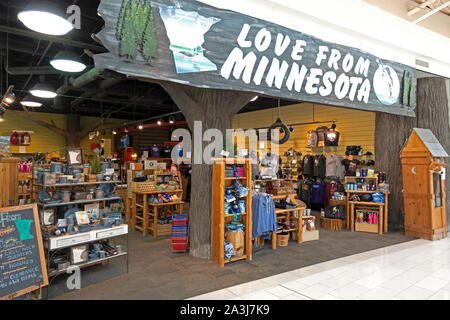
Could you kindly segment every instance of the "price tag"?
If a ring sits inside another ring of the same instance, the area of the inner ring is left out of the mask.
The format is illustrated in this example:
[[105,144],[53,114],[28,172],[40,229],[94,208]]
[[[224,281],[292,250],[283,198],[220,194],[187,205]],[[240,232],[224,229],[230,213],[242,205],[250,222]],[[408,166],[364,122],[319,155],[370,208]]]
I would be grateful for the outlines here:
[[228,157],[229,156],[229,152],[222,150],[221,153],[222,156]]

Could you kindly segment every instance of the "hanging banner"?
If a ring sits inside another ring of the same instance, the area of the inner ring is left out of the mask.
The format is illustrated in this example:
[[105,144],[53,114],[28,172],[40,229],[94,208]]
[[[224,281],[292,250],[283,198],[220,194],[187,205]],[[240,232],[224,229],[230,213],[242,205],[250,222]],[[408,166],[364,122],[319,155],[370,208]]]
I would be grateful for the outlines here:
[[241,91],[281,98],[410,116],[415,116],[416,96],[416,76],[415,69],[405,65],[381,59],[358,49],[327,42],[275,24],[238,13],[220,9],[192,0],[177,1],[163,0],[102,0],[98,10],[105,21],[105,27],[97,36],[110,53],[94,55],[95,67],[113,70],[134,77],[175,82],[197,87]]

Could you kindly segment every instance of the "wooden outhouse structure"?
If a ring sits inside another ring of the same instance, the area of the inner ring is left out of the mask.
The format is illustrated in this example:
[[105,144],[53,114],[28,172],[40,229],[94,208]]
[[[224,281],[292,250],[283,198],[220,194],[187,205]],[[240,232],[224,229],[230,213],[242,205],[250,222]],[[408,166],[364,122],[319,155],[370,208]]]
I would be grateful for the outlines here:
[[403,177],[404,221],[404,229],[406,235],[424,239],[433,240],[441,239],[447,236],[447,218],[446,207],[445,178],[446,166],[444,160],[448,155],[440,143],[431,131],[427,129],[414,128],[401,153],[401,157]]

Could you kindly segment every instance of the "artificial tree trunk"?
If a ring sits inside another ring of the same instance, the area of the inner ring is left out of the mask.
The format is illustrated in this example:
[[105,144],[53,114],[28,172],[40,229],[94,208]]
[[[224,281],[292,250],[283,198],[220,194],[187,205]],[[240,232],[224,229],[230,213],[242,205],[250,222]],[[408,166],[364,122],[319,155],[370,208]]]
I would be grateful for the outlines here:
[[[382,113],[376,113],[375,140],[376,166],[377,170],[386,172],[388,182],[390,186],[389,213],[389,227],[395,229],[400,229],[404,227],[403,188],[401,163],[400,158],[400,153],[406,141],[415,127],[430,129],[441,143],[446,151],[450,153],[450,135],[448,105],[448,99],[446,91],[445,80],[442,78],[431,77],[427,78],[418,79],[417,90],[417,99],[416,118],[407,117]],[[450,179],[447,179],[446,189],[449,190],[450,184]],[[446,210],[450,210],[449,205]],[[447,197],[448,202],[450,197]]]
[[[202,136],[204,131],[214,128],[220,130],[225,137],[226,129],[232,129],[232,117],[249,102],[254,95],[222,90],[197,88],[174,83],[162,83],[163,88],[165,89],[183,113],[187,121],[189,128],[193,131],[195,121],[202,121]],[[208,164],[196,164],[193,160],[191,181],[192,185],[190,208],[190,254],[195,257],[209,259],[211,251],[211,203],[212,181],[212,166]],[[198,148],[193,137],[192,154],[192,158],[194,161],[196,152],[202,152],[206,143],[202,143],[202,148]]]
[[79,133],[80,133],[80,116],[77,114],[68,114],[67,117],[67,124],[66,126],[68,135],[65,136],[66,142],[67,147],[71,148],[72,147],[79,147],[82,138]]

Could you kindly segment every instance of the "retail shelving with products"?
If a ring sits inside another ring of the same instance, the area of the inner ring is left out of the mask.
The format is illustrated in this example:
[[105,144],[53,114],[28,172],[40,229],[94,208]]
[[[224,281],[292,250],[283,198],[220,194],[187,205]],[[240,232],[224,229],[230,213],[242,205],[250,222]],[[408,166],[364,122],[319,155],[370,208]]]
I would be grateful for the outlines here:
[[[107,176],[108,181],[85,182],[67,183],[66,175],[62,173],[69,171],[70,165],[65,171],[65,165],[59,163],[55,167],[57,172],[51,172],[45,171],[45,175],[55,175],[56,179],[43,180],[44,170],[49,166],[37,166],[38,183],[33,184],[39,201],[38,205],[40,216],[41,228],[46,256],[46,262],[49,276],[54,277],[65,273],[69,268],[74,267],[82,268],[97,264],[103,264],[113,259],[121,257],[126,257],[126,268],[128,273],[128,225],[123,223],[123,202],[121,196],[114,193],[115,187],[121,181],[111,180],[112,176],[99,174],[98,178]],[[77,177],[81,179],[81,174]]]
[[[389,192],[379,192],[378,178],[377,174],[372,176],[345,176],[345,190],[347,194],[347,227],[352,231],[359,231],[377,233],[382,234],[383,232],[387,232],[388,212],[388,200]],[[384,202],[371,202],[372,194],[382,194],[384,198]],[[365,196],[368,200],[361,198]]]
[[[142,232],[144,236],[150,232],[155,239],[157,236],[170,235],[172,225],[171,223],[173,214],[183,214],[183,209],[184,201],[182,201],[183,189],[182,189],[180,173],[174,166],[171,170],[162,170],[158,169],[152,170],[135,170],[131,172],[131,189],[132,193],[131,204],[131,225],[134,229]],[[134,181],[139,175],[143,181],[139,182]]]
[[[251,179],[251,166],[250,159],[222,159],[218,158],[213,160],[212,209],[212,232],[211,257],[212,261],[222,267],[227,263],[243,259],[252,260],[252,202]],[[240,222],[245,229],[237,232],[232,232],[226,230],[226,226],[232,222],[235,216],[235,214],[225,213],[225,194],[226,188],[232,187],[236,181],[236,177],[233,178],[226,173],[226,168],[232,172],[234,165],[241,174],[238,180],[241,185],[249,189],[247,195],[236,200],[245,201],[245,211],[236,214],[242,218]],[[243,250],[228,259],[225,258],[225,244],[227,237],[231,244],[234,242],[234,248],[237,252],[236,244],[243,245]]]

